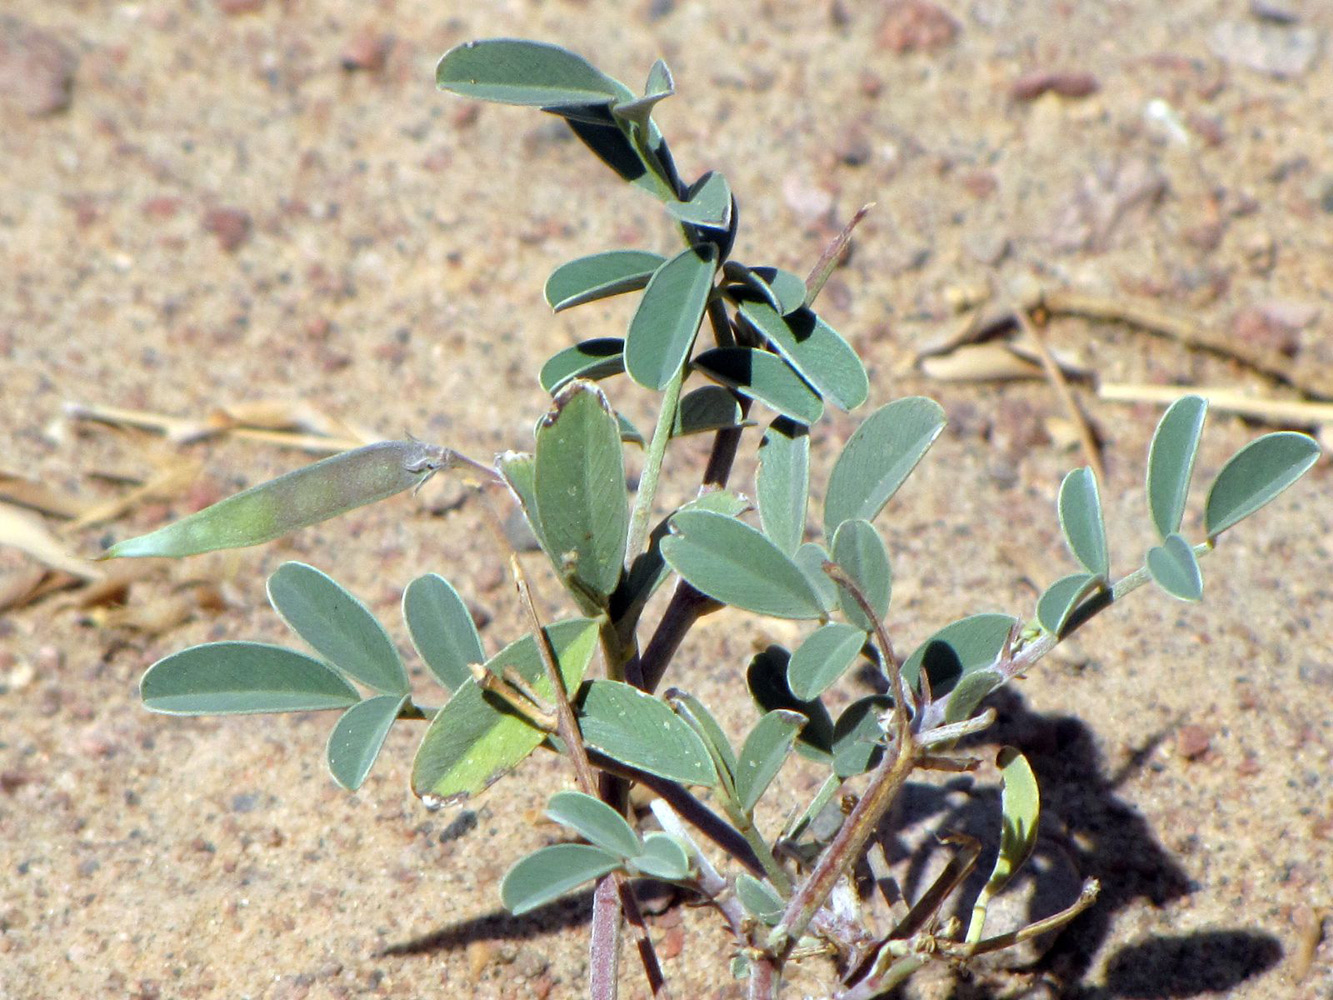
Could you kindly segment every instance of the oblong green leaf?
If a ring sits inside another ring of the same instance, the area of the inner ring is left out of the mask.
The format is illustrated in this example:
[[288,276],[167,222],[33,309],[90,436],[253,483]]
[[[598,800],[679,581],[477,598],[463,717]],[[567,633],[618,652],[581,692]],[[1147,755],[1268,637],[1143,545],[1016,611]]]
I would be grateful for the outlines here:
[[598,253],[573,260],[557,267],[547,280],[544,291],[546,302],[557,312],[591,301],[645,288],[654,273],[667,259],[653,252],[630,250],[618,250]]
[[793,561],[799,566],[819,598],[820,604],[826,614],[834,610],[838,605],[838,589],[824,569],[824,564],[830,560],[830,554],[817,542],[804,542],[793,555]]
[[1030,766],[1023,754],[1013,747],[1004,747],[999,752],[996,763],[1000,769],[1003,783],[1001,799],[1002,811],[1002,826],[1000,847],[992,873],[976,901],[965,940],[969,942],[980,941],[989,901],[1005,888],[1030,857],[1037,840],[1040,805],[1038,785]]
[[923,665],[931,685],[933,698],[938,699],[948,693],[967,675],[991,666],[1004,648],[1016,619],[1006,614],[984,613],[963,618],[940,629],[918,647],[903,664],[901,672],[905,683],[914,686],[918,684]]
[[347,708],[361,700],[358,692],[337,672],[312,656],[279,646],[250,642],[222,641],[190,647],[159,660],[146,671],[140,683],[140,696],[146,708],[157,713],[180,715],[243,714],[306,711]]
[[705,385],[684,394],[680,401],[672,431],[672,438],[699,433],[705,433],[745,425],[745,419],[739,402],[730,391],[718,385]]
[[595,381],[623,373],[623,340],[616,338],[598,338],[585,341],[563,350],[552,356],[542,368],[539,374],[539,381],[545,391],[554,394],[576,377]]
[[681,222],[712,229],[726,230],[731,225],[732,193],[728,183],[721,173],[709,171],[694,184],[686,200],[669,202],[666,207],[669,213]]
[[406,694],[386,694],[367,699],[349,708],[342,714],[330,735],[326,748],[327,765],[336,782],[348,791],[355,791],[361,786],[373,765],[393,724],[410,696]]
[[760,614],[793,619],[809,619],[823,617],[822,603],[801,569],[762,533],[732,517],[706,511],[682,510],[670,520],[675,533],[662,540],[661,551],[668,564],[688,582],[705,594],[724,603]]
[[280,566],[268,579],[267,590],[270,602],[286,623],[306,642],[335,667],[352,678],[380,692],[402,694],[409,690],[407,675],[397,651],[383,626],[362,602],[322,571],[303,563],[292,561]]
[[[851,578],[882,622],[891,602],[892,576],[888,553],[882,538],[870,522],[862,519],[845,520],[837,529],[833,539],[833,559]],[[839,586],[838,598],[841,609],[850,623],[867,632],[874,632],[874,624],[866,615],[851,594]]]
[[1147,554],[1146,563],[1150,574],[1155,583],[1168,594],[1184,601],[1196,602],[1202,599],[1203,582],[1197,558],[1189,543],[1178,534],[1169,534],[1162,546],[1152,547]]
[[505,875],[501,884],[501,901],[513,915],[520,915],[557,898],[587,882],[607,874],[622,866],[620,857],[595,846],[569,843],[545,847],[521,859]]
[[1103,515],[1096,479],[1090,467],[1085,467],[1067,473],[1060,488],[1058,503],[1059,520],[1066,543],[1074,556],[1090,574],[1105,581],[1109,573],[1109,561]]
[[733,749],[724,731],[703,703],[687,692],[671,687],[664,695],[672,709],[694,729],[708,749],[716,770],[728,789],[734,790],[733,780],[736,772],[737,760]]
[[797,737],[797,749],[804,756],[822,763],[831,763],[834,725],[832,718],[820,699],[799,699],[792,692],[787,680],[791,654],[785,649],[776,645],[771,645],[751,659],[746,676],[747,686],[755,703],[765,712],[781,709],[796,712],[806,717],[808,721]]
[[[415,757],[411,779],[413,792],[433,805],[447,805],[477,793],[524,760],[547,736],[494,696],[485,694],[470,677],[435,715],[422,740]],[[597,646],[598,626],[596,619],[572,619],[552,624],[545,629],[554,647],[566,691],[576,690]],[[534,639],[530,634],[508,645],[485,665],[490,672],[502,677],[506,668],[513,667],[538,697],[548,702],[555,695]]]
[[686,249],[660,266],[649,281],[628,330],[625,347],[625,370],[636,383],[655,391],[663,390],[684,364],[692,346],[706,307],[716,267],[717,249],[714,244],[702,244]]
[[644,848],[641,854],[629,860],[631,867],[643,875],[667,881],[680,881],[688,878],[690,874],[689,858],[683,847],[670,835],[660,832],[648,833],[644,840]]
[[878,765],[884,746],[884,731],[878,720],[893,707],[893,699],[885,695],[872,695],[857,700],[847,707],[839,717],[833,733],[833,763],[835,774],[844,779],[867,771]]
[[1205,506],[1205,530],[1209,538],[1213,538],[1260,509],[1300,478],[1318,459],[1321,449],[1312,437],[1296,432],[1276,432],[1261,436],[1240,449],[1224,466],[1212,484]]
[[102,558],[141,557],[181,557],[221,549],[246,547],[266,542],[418,486],[435,471],[449,467],[452,453],[445,449],[415,440],[381,442],[338,454],[290,472],[222,500],[206,508],[145,535],[121,541],[106,551]]
[[581,57],[559,46],[520,39],[495,38],[464,43],[446,52],[437,65],[436,80],[438,88],[467,97],[503,103],[548,108],[587,105],[606,105],[633,98],[633,94],[627,87],[602,73]]
[[869,382],[864,366],[855,351],[838,333],[811,310],[802,308],[785,317],[765,302],[743,302],[739,306],[740,315],[757,330],[828,403],[845,411],[861,405],[868,396]]
[[872,413],[846,442],[830,473],[824,512],[825,533],[830,539],[843,521],[857,519],[872,521],[905,480],[942,430],[946,422],[943,409],[934,401],[924,397],[907,397],[889,403]]
[[1058,636],[1072,613],[1086,596],[1098,588],[1099,584],[1098,578],[1088,573],[1076,573],[1061,578],[1050,585],[1040,597],[1037,606],[1037,619],[1043,629]]
[[766,883],[760,881],[747,873],[743,872],[737,875],[735,883],[736,896],[751,915],[767,925],[775,925],[780,918],[785,906],[781,897]]
[[427,574],[413,580],[404,591],[402,602],[403,615],[416,650],[438,681],[450,692],[455,690],[471,677],[470,664],[485,662],[486,658],[475,623],[465,603],[448,581],[436,574]]
[[759,464],[756,476],[756,500],[763,531],[782,551],[791,556],[800,545],[804,534],[809,485],[809,428],[784,417],[779,417],[770,426],[762,438],[759,449]]
[[737,801],[745,815],[751,815],[756,804],[776,776],[789,755],[797,735],[807,722],[807,716],[794,711],[780,709],[765,713],[747,736],[739,755],[735,775],[735,789]]
[[788,668],[788,683],[794,695],[799,699],[808,700],[818,696],[836,681],[855,662],[867,640],[867,633],[857,626],[838,622],[832,622],[817,629],[808,636],[792,655]]
[[578,593],[601,601],[615,589],[623,568],[630,522],[619,425],[603,393],[592,383],[576,380],[561,390],[537,433],[535,495],[542,536],[568,585]]
[[945,709],[943,723],[948,724],[964,721],[972,717],[975,710],[986,697],[1005,682],[1005,676],[997,669],[984,668],[964,675],[949,693]]
[[572,829],[594,845],[625,858],[636,857],[643,849],[643,844],[624,816],[599,799],[578,791],[568,790],[554,794],[548,802],[546,813],[553,820]]
[[1207,409],[1207,401],[1201,397],[1190,395],[1177,400],[1165,412],[1156,429],[1149,449],[1146,488],[1151,515],[1160,538],[1164,539],[1179,529],[1186,503],[1192,473]]
[[782,359],[767,351],[741,347],[725,347],[703,351],[693,359],[692,366],[706,376],[803,424],[813,424],[823,413],[823,402],[811,387]]
[[716,783],[716,775],[707,749],[697,733],[662,701],[627,684],[606,680],[593,680],[584,685],[579,704],[579,723],[585,742],[616,760],[645,771],[688,784],[710,786]]

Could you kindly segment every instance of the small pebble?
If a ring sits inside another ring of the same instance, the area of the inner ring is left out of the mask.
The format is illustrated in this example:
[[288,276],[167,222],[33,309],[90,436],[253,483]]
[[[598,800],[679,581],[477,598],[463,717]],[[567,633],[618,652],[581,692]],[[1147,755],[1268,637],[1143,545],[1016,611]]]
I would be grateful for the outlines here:
[[72,101],[73,87],[78,60],[74,50],[52,33],[36,28],[15,17],[0,15],[0,99],[10,98],[29,116],[37,118],[56,114],[67,109]]
[[353,36],[342,50],[340,61],[342,68],[349,72],[357,71],[376,72],[384,68],[393,40],[368,28],[363,28]]
[[1012,84],[1010,92],[1013,98],[1020,101],[1031,101],[1049,92],[1068,98],[1083,98],[1095,93],[1101,88],[1098,79],[1091,72],[1068,70],[1037,70],[1022,75]]
[[219,208],[207,211],[203,218],[203,227],[217,237],[219,244],[224,251],[231,253],[239,249],[249,238],[252,227],[252,220],[248,213],[236,208]]
[[946,10],[928,0],[892,0],[886,6],[877,39],[880,46],[898,54],[920,51],[929,52],[942,48],[953,42],[959,31],[959,24]]
[[1203,726],[1195,724],[1186,724],[1179,729],[1176,736],[1176,744],[1178,752],[1188,760],[1195,760],[1207,753],[1210,748],[1211,730]]

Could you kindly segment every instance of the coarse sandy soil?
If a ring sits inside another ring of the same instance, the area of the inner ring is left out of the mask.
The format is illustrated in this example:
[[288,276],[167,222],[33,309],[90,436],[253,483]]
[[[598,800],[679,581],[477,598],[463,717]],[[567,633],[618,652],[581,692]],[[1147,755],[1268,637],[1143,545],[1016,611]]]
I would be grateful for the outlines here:
[[[738,259],[804,271],[858,206],[876,203],[820,305],[868,361],[874,405],[915,392],[940,399],[951,425],[882,518],[897,577],[889,627],[905,650],[948,621],[982,609],[1030,615],[1038,589],[1070,570],[1052,503],[1062,474],[1085,460],[1046,381],[936,381],[914,366],[917,347],[960,326],[959,306],[990,291],[999,302],[1038,286],[1148,304],[1217,334],[1223,347],[1281,357],[1279,377],[1132,326],[1055,314],[1047,339],[1093,374],[1072,388],[1103,438],[1111,556],[1123,574],[1151,543],[1142,485],[1145,449],[1160,407],[1099,399],[1096,385],[1135,383],[1241,389],[1263,398],[1333,397],[1333,7],[1324,2],[991,0],[782,2],[343,0],[7,0],[0,22],[0,466],[82,509],[174,469],[176,486],[80,531],[44,523],[81,556],[308,460],[294,449],[229,434],[192,442],[66,417],[66,404],[129,408],[200,421],[217,409],[271,400],[337,417],[372,436],[416,435],[480,456],[527,445],[544,401],[535,366],[577,338],[619,335],[630,308],[620,299],[552,317],[540,296],[545,275],[568,258],[616,246],[671,251],[675,235],[655,203],[616,181],[550,118],[524,109],[471,105],[435,91],[432,68],[443,50],[470,38],[511,34],[561,42],[633,85],[663,56],[679,86],[657,115],[685,174],[722,169],[741,201]],[[427,813],[406,786],[417,729],[401,725],[359,793],[338,790],[321,764],[330,716],[167,719],[143,711],[135,687],[146,665],[191,643],[226,638],[291,641],[264,600],[264,576],[290,558],[331,570],[407,642],[397,607],[403,585],[421,572],[444,572],[476,608],[490,650],[520,633],[521,618],[475,494],[441,477],[426,488],[260,548],[141,568],[118,605],[90,602],[83,586],[55,591],[0,615],[0,998],[578,997],[586,974],[587,894],[514,920],[498,909],[497,882],[515,857],[558,835],[539,812],[569,774],[544,757],[456,813]],[[1042,868],[1064,889],[1095,875],[1105,894],[1033,970],[925,977],[913,990],[936,996],[1333,998],[1333,943],[1314,944],[1314,912],[1333,903],[1333,508],[1327,464],[1227,537],[1205,564],[1206,600],[1195,607],[1146,589],[1094,622],[1002,699],[996,737],[1025,748],[1042,782],[1050,851]],[[754,645],[800,637],[790,625],[732,613],[708,619],[687,641],[674,682],[709,700],[734,736],[755,717],[739,679]],[[721,925],[707,910],[672,908],[652,921],[676,997],[738,997]],[[1195,475],[1203,483],[1261,426],[1215,410]],[[29,555],[0,546],[6,601],[26,593],[43,571]],[[816,484],[856,419],[838,413],[815,429]],[[833,970],[812,959],[797,974],[791,995],[827,993]],[[687,439],[673,497],[685,496],[705,443]],[[648,397],[616,384],[630,418],[651,427]],[[793,804],[815,779],[797,766],[781,777]],[[974,797],[994,823],[993,775],[982,775]],[[647,995],[630,955],[621,972],[627,996]],[[753,441],[735,480],[748,489]]]

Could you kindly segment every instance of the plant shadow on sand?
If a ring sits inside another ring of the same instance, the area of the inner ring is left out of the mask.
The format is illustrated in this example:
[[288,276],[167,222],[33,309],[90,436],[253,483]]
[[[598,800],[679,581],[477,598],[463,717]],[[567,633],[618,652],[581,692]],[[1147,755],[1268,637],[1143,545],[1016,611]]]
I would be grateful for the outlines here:
[[[1036,774],[1042,798],[1042,827],[1031,871],[1063,867],[1069,872],[1055,898],[1043,893],[1040,873],[1025,919],[1041,919],[1070,902],[1080,879],[1097,878],[1102,888],[1096,903],[1056,936],[1046,953],[1019,970],[1034,973],[1032,996],[1058,996],[1088,1000],[1119,998],[1180,998],[1225,991],[1273,967],[1283,955],[1279,941],[1270,934],[1242,928],[1153,937],[1120,946],[1105,962],[1104,985],[1082,983],[1109,936],[1118,912],[1145,902],[1160,908],[1191,893],[1190,878],[1158,840],[1141,813],[1117,795],[1119,787],[1146,765],[1166,734],[1156,734],[1117,773],[1107,774],[1092,731],[1077,717],[1029,712],[1018,692],[1005,688],[986,701],[997,711],[996,724],[963,746],[977,754],[1006,744],[1022,750]],[[946,791],[972,781],[967,777],[939,786],[911,784],[903,798],[901,820],[908,826],[930,818],[930,829],[958,830],[993,844],[1000,810],[998,788],[977,789],[959,808],[950,802]],[[997,995],[981,975],[956,984],[954,1000],[984,1000]],[[994,857],[992,846],[984,855],[961,898],[969,909]],[[884,841],[889,859],[894,859],[895,840]],[[914,896],[925,886],[904,886]],[[1011,985],[1002,995],[1015,997]],[[912,859],[920,865],[920,851]]]
[[[1144,900],[1159,908],[1190,893],[1189,877],[1159,842],[1143,817],[1117,795],[1118,788],[1146,763],[1165,735],[1157,735],[1116,774],[1106,774],[1091,730],[1078,718],[1029,712],[1019,694],[1005,688],[987,701],[998,712],[995,725],[963,748],[982,755],[992,746],[1013,745],[1025,753],[1037,776],[1042,795],[1043,833],[1034,857],[1039,868],[1047,852],[1064,852],[1078,878],[1096,877],[1103,887],[1096,904],[1060,933],[1042,957],[1022,970],[1035,974],[1032,996],[1056,995],[1084,1000],[1120,998],[1184,998],[1228,989],[1272,967],[1283,955],[1276,937],[1247,929],[1217,930],[1153,938],[1122,946],[1107,960],[1104,986],[1080,983],[1107,939],[1117,913]],[[499,909],[387,947],[383,954],[422,955],[458,949],[478,940],[527,940],[588,922],[593,894],[590,890],[568,896],[516,918]],[[960,831],[988,841],[999,812],[998,791],[979,788],[960,805],[949,794],[973,780],[965,777],[941,785],[909,784],[896,819],[905,826]],[[959,980],[952,995],[958,1000],[986,1000],[997,995],[981,975]],[[1028,919],[1045,916],[1069,901],[1041,892],[1040,876]],[[917,896],[927,882],[919,850],[903,886],[910,896]],[[986,852],[961,898],[969,908],[993,855]],[[639,888],[646,905],[669,902],[671,887],[650,883]],[[882,842],[890,861],[910,854],[898,837],[887,835]]]

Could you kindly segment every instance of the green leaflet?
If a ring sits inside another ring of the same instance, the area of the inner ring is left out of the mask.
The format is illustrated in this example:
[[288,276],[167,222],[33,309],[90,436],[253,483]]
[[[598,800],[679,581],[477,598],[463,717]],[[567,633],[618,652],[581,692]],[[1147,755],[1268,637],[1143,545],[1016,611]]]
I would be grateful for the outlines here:
[[502,103],[558,109],[568,107],[607,105],[633,98],[633,94],[627,87],[602,73],[581,57],[558,46],[519,39],[497,38],[464,43],[450,50],[440,59],[436,71],[437,87],[463,96]]
[[374,763],[393,724],[409,698],[408,694],[387,694],[370,698],[347,709],[340,718],[330,734],[326,749],[326,760],[331,773],[339,785],[350,791],[355,791],[361,786]]
[[867,633],[857,626],[833,621],[813,631],[792,655],[788,668],[787,679],[792,692],[798,699],[807,700],[817,697],[841,677],[858,658],[867,640]]
[[1153,547],[1146,555],[1146,565],[1153,580],[1161,589],[1170,595],[1184,601],[1196,602],[1202,599],[1203,582],[1196,555],[1188,542],[1179,535],[1175,533],[1168,535],[1162,546]]
[[485,657],[480,638],[470,612],[457,592],[447,580],[435,574],[427,574],[413,580],[404,591],[402,602],[403,615],[416,650],[441,685],[451,693],[471,678],[470,664],[484,663]]
[[1085,467],[1069,472],[1063,481],[1059,493],[1058,510],[1061,527],[1071,552],[1090,574],[1104,581],[1109,577],[1109,560],[1101,504],[1096,480],[1090,467]]
[[839,334],[812,311],[803,308],[784,316],[764,302],[745,302],[740,303],[739,312],[788,363],[812,386],[825,401],[844,411],[853,409],[865,402],[869,388],[868,376],[858,355]]
[[[891,599],[892,573],[887,550],[881,537],[870,522],[858,518],[842,522],[833,537],[833,559],[857,586],[881,622],[887,614]],[[874,632],[874,624],[866,615],[851,593],[839,586],[838,600],[843,613],[852,624],[867,632]]]
[[916,687],[923,666],[930,681],[933,696],[937,699],[951,691],[967,675],[989,667],[1004,648],[1016,619],[1004,614],[985,613],[970,616],[954,622],[937,631],[911,654],[904,663],[901,671],[904,683]]
[[906,397],[887,404],[870,415],[846,442],[830,474],[825,502],[824,519],[825,535],[831,539],[842,521],[857,519],[872,521],[905,480],[943,429],[945,422],[944,412],[938,403],[924,397]]
[[1001,770],[1003,783],[1002,798],[1002,831],[1000,848],[992,873],[976,901],[965,939],[969,943],[980,942],[989,901],[1004,889],[1031,855],[1037,838],[1040,803],[1036,779],[1025,757],[1013,747],[1004,747],[999,752],[996,763]]
[[1146,492],[1153,521],[1161,540],[1179,530],[1186,503],[1190,482],[1207,408],[1206,400],[1197,396],[1184,396],[1171,405],[1160,420],[1151,442],[1148,459]]
[[675,533],[662,540],[661,551],[667,563],[691,584],[710,597],[746,610],[782,618],[807,619],[823,617],[824,610],[819,598],[801,569],[762,533],[732,517],[705,511],[688,510],[677,513],[670,521]]
[[360,700],[359,694],[339,673],[313,657],[287,648],[258,643],[227,641],[194,646],[160,659],[146,671],[139,687],[145,707],[157,713],[180,715],[240,714],[306,711],[347,708]]
[[546,812],[550,818],[574,830],[594,845],[626,858],[634,857],[642,851],[643,845],[635,831],[621,814],[600,800],[581,792],[570,790],[556,793],[549,800]]
[[561,574],[577,598],[592,600],[585,610],[592,610],[615,589],[623,568],[629,528],[629,511],[619,425],[603,393],[592,383],[575,380],[559,392],[553,409],[537,430],[535,498],[541,534]]
[[763,715],[745,740],[737,760],[735,775],[735,790],[738,804],[746,816],[752,815],[755,805],[776,776],[789,755],[796,737],[807,721],[805,716],[797,712],[786,710],[774,710]]
[[765,535],[785,553],[792,555],[803,541],[809,486],[809,433],[807,427],[784,417],[778,417],[764,434],[759,447],[759,466],[756,478],[756,498],[760,519]]
[[823,401],[782,358],[766,351],[741,347],[726,347],[703,351],[692,360],[693,367],[706,376],[800,423],[808,425],[818,420],[823,411]]
[[1257,511],[1295,482],[1317,461],[1320,453],[1319,445],[1307,435],[1293,432],[1276,432],[1261,436],[1243,447],[1225,464],[1212,485],[1205,506],[1205,530],[1210,540]]
[[326,660],[351,678],[382,693],[406,694],[409,689],[407,676],[397,651],[382,625],[359,600],[330,577],[311,566],[298,562],[286,562],[270,576],[267,585],[270,602],[287,624]]
[[547,280],[544,293],[547,303],[557,312],[585,303],[646,287],[653,274],[666,260],[662,255],[644,251],[620,250],[599,253],[576,259],[559,266]]
[[636,768],[687,784],[711,786],[717,783],[709,752],[696,732],[662,701],[627,684],[606,680],[587,681],[579,699],[579,723],[586,743],[616,760]]
[[718,258],[717,247],[710,243],[688,248],[660,266],[649,281],[628,330],[625,346],[625,370],[636,383],[654,391],[662,391],[686,362],[705,311]]
[[601,848],[589,845],[567,843],[545,847],[523,858],[508,871],[501,883],[501,901],[513,915],[520,915],[551,901],[587,882],[607,874],[621,866],[621,858]]

